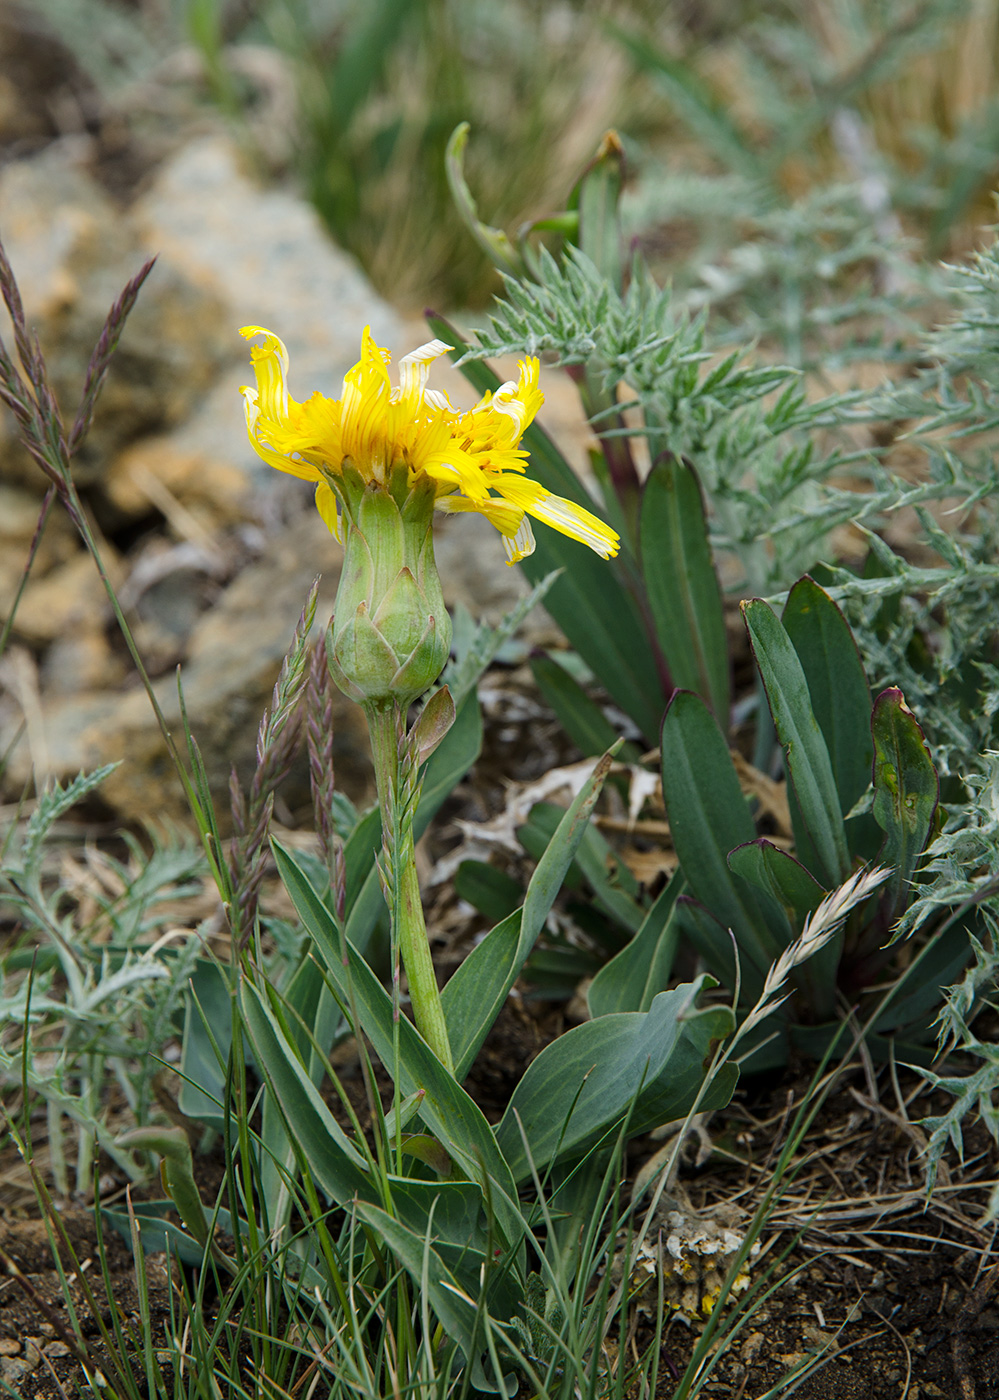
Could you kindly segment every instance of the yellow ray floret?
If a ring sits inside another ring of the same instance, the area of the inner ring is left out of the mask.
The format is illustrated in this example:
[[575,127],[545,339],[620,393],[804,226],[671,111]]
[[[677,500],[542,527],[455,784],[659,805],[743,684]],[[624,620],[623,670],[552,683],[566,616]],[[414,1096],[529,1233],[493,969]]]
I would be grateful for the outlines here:
[[504,384],[468,411],[455,410],[446,396],[426,388],[431,363],[452,348],[435,339],[400,360],[398,387],[390,384],[388,352],[377,345],[365,327],[360,361],[346,374],[340,399],[332,400],[317,392],[300,404],[287,391],[288,353],[280,339],[264,328],[249,325],[240,331],[245,338],[263,336],[263,343],[250,347],[257,387],[242,387],[249,439],[256,452],[274,468],[317,483],[316,504],[329,528],[338,535],[336,491],[330,483],[348,462],[368,482],[386,483],[394,465],[405,462],[413,478],[424,474],[434,482],[437,508],[449,512],[474,511],[486,517],[502,535],[510,564],[530,554],[535,546],[528,515],[585,544],[607,559],[618,552],[619,536],[585,508],[554,495],[525,475],[526,452],[519,447],[522,435],[543,403],[537,358],[519,362],[519,381]]

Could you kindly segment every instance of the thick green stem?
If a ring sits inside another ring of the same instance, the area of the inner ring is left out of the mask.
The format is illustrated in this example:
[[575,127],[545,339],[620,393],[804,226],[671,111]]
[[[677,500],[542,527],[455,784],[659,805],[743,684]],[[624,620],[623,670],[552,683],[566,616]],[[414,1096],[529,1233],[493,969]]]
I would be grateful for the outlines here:
[[370,733],[382,823],[387,872],[391,882],[393,933],[398,943],[408,982],[414,1018],[418,1030],[444,1066],[453,1074],[454,1066],[425,923],[416,868],[411,807],[402,791],[404,775],[400,758],[400,741],[404,736],[404,718],[398,704],[370,702],[364,705]]

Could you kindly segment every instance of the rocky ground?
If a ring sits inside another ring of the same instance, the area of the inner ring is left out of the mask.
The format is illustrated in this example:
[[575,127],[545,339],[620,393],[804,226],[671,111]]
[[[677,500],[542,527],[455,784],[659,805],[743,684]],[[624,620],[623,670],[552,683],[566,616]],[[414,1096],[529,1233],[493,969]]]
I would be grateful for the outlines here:
[[[364,324],[397,356],[428,337],[374,294],[351,261],[331,245],[311,208],[292,191],[259,179],[244,149],[216,123],[169,121],[144,146],[109,118],[67,50],[7,22],[0,4],[0,231],[59,394],[70,414],[104,316],[126,280],[153,254],[158,262],[131,318],[93,430],[75,468],[81,491],[167,716],[178,721],[176,668],[221,813],[226,811],[230,763],[248,777],[258,724],[309,584],[322,573],[320,615],[328,615],[339,570],[339,550],[312,509],[309,488],[266,468],[246,444],[238,387],[250,377],[241,324],[267,325],[287,341],[295,396],[334,391],[357,354]],[[758,1400],[804,1357],[827,1347],[832,1360],[797,1392],[809,1400],[983,1400],[999,1397],[999,1352],[992,1228],[979,1223],[996,1166],[984,1136],[926,1205],[917,1120],[930,1110],[915,1084],[856,1069],[833,1096],[766,1233],[758,1274],[773,1264],[785,1281],[727,1352],[707,1393]],[[48,519],[0,672],[0,754],[7,755],[0,794],[9,816],[33,773],[37,783],[123,759],[101,791],[100,833],[158,818],[184,819],[186,809],[144,695],[137,686],[91,562],[58,507]],[[71,1394],[80,1372],[62,1337],[59,1280],[25,1166],[10,1148],[0,1152],[0,1247],[19,1269],[0,1279],[0,1380],[27,1398]],[[800,1083],[746,1085],[731,1109],[708,1125],[711,1149],[683,1178],[697,1210],[723,1200],[753,1211]],[[497,815],[509,777],[533,780],[568,756],[526,683],[501,675],[487,686],[487,754],[450,814],[472,821]],[[523,593],[521,574],[506,567],[495,532],[475,516],[444,522],[436,545],[448,603],[496,620]],[[10,609],[35,532],[46,484],[0,415],[0,618]],[[486,1110],[502,1107],[525,1064],[555,1030],[562,1010],[537,1003],[506,1016],[481,1057],[475,1093]],[[356,708],[342,701],[335,716],[337,781],[356,799],[370,788],[367,746]],[[582,464],[586,437],[569,384],[548,375],[546,421]],[[62,1213],[80,1269],[97,1275],[92,1205],[67,1201]],[[123,1240],[107,1241],[112,1292],[126,1316],[135,1306],[133,1261]],[[660,1395],[690,1352],[692,1333],[676,1320],[666,1330]],[[454,903],[437,893],[432,914],[447,966],[454,953]],[[154,1327],[166,1316],[169,1278],[153,1264]],[[474,398],[458,374],[443,366],[436,381],[459,403]],[[539,609],[526,626],[524,646],[552,638],[551,625]],[[218,1161],[200,1163],[206,1200],[218,1189]],[[291,777],[282,818],[306,789],[305,771]],[[120,1200],[124,1185],[108,1171],[106,1201]],[[279,74],[269,86],[271,118],[282,98]],[[169,116],[172,87],[165,81],[158,94]]]
[[[317,573],[323,574],[319,615],[328,618],[339,570],[340,551],[312,509],[310,488],[265,466],[247,445],[238,388],[250,377],[248,352],[237,328],[250,323],[275,329],[289,346],[292,388],[301,399],[317,387],[332,395],[356,358],[364,325],[398,356],[430,336],[422,323],[404,323],[369,287],[351,260],[330,244],[312,210],[297,196],[257,185],[232,139],[219,132],[196,137],[156,168],[142,192],[123,210],[88,169],[88,141],[68,138],[0,169],[0,231],[61,400],[71,410],[103,318],[125,280],[151,255],[158,261],[126,329],[94,426],[75,470],[113,578],[168,718],[178,720],[177,666],[190,719],[208,760],[213,791],[224,799],[231,761],[243,775],[253,760],[256,726],[307,591]],[[0,666],[0,751],[9,752],[4,790],[14,798],[32,772],[42,782],[129,756],[102,791],[115,816],[140,823],[152,811],[179,818],[186,811],[144,694],[138,690],[97,574],[59,508],[51,512],[17,616],[12,646]],[[437,547],[448,605],[463,604],[476,616],[497,620],[524,591],[521,576],[507,567],[495,532],[477,516],[441,523]],[[10,418],[0,416],[0,614],[11,605],[34,533],[46,481],[15,440]],[[368,782],[357,708],[343,702],[336,717],[339,781],[356,797]],[[547,421],[578,445],[584,438],[571,386],[551,374]],[[461,376],[444,364],[434,378],[458,402],[475,400]],[[540,613],[531,625],[540,638],[548,627]]]

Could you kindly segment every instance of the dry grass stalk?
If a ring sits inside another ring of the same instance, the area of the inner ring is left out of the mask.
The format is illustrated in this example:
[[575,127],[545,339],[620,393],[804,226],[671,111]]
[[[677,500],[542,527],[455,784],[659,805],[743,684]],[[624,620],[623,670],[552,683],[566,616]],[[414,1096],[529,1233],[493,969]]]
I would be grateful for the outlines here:
[[759,999],[743,1023],[740,1034],[745,1035],[781,1005],[791,993],[782,991],[793,969],[813,956],[835,935],[851,909],[863,901],[886,880],[891,872],[885,867],[864,868],[828,894],[806,921],[799,938],[788,946],[770,968]]

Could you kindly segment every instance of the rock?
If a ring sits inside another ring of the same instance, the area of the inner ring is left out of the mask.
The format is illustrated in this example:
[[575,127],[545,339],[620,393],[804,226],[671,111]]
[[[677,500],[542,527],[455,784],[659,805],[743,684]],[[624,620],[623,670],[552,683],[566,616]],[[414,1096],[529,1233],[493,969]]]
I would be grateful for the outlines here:
[[98,94],[67,44],[63,43],[39,15],[30,13],[27,5],[0,5],[0,145],[19,147],[50,139],[59,133],[59,119],[79,125],[95,121],[100,104]]
[[146,256],[156,254],[166,267],[181,267],[218,309],[218,331],[226,349],[218,373],[204,381],[201,399],[190,414],[167,433],[145,438],[127,447],[112,461],[104,490],[113,509],[129,519],[149,514],[156,502],[156,484],[164,485],[208,530],[249,520],[260,514],[261,501],[273,496],[295,500],[304,488],[265,465],[247,444],[240,386],[252,380],[248,345],[238,334],[240,326],[259,323],[277,332],[290,348],[292,393],[301,400],[316,388],[337,396],[344,372],[358,359],[362,328],[369,323],[380,343],[395,344],[399,334],[397,315],[375,295],[351,258],[334,246],[314,211],[297,195],[261,188],[245,174],[236,144],[223,135],[197,138],[165,163],[130,215]]
[[237,146],[227,135],[200,138],[184,148],[161,169],[149,191],[135,205],[132,215],[148,253],[157,253],[179,266],[207,292],[222,299],[230,316],[233,355],[247,379],[248,355],[236,333],[241,325],[259,324],[276,331],[289,347],[298,399],[317,387],[328,393],[338,389],[343,372],[358,359],[361,328],[368,323],[380,344],[395,344],[399,322],[394,312],[376,296],[351,257],[333,245],[316,212],[297,195],[260,187],[246,175]]
[[[109,605],[104,587],[89,553],[81,550],[69,560],[38,580],[32,575],[26,587],[16,614],[14,629],[19,636],[36,645],[67,635],[81,628],[95,630]],[[120,583],[120,562],[106,542],[102,549],[105,565],[113,581]]]
[[[86,368],[108,312],[128,278],[138,271],[145,257],[133,227],[84,168],[88,142],[68,138],[51,144],[39,156],[0,168],[0,231],[21,292],[27,320],[37,333],[64,416],[72,420],[82,389]],[[93,427],[76,460],[75,473],[78,485],[96,480],[105,468],[107,455],[141,433],[176,423],[188,413],[228,349],[229,335],[220,300],[207,286],[193,284],[180,266],[164,260],[153,270],[129,319],[100,399]],[[5,413],[0,448],[0,474],[41,493],[46,480],[16,443],[11,418]],[[11,346],[11,330],[5,311],[0,318],[0,335]]]
[[[342,554],[316,513],[311,511],[269,543],[267,558],[251,564],[227,587],[191,633],[182,679],[187,714],[207,768],[209,783],[223,829],[228,825],[230,768],[234,763],[244,782],[253,774],[257,729],[313,577],[323,571],[317,622],[324,627],[330,616]],[[188,819],[187,804],[144,690],[134,687],[124,694],[106,690],[44,697],[40,719],[49,771],[62,779],[103,763],[123,761],[101,788],[101,797],[123,819],[140,822],[151,818]],[[339,786],[356,800],[369,795],[370,761],[363,711],[337,693],[335,708],[335,761]],[[175,676],[171,674],[155,682],[155,692],[180,749],[185,751]],[[9,756],[9,782],[20,785],[30,775],[31,753],[24,737]],[[307,800],[307,779],[302,766],[296,788],[293,774],[290,801]],[[21,719],[12,715],[5,724],[0,743],[11,742]]]
[[20,1388],[21,1384],[34,1368],[26,1359],[21,1359],[16,1357],[0,1356],[0,1379],[13,1389],[14,1394],[21,1393]]
[[222,318],[230,359],[188,423],[171,436],[170,443],[177,455],[200,454],[217,467],[234,464],[274,490],[276,474],[254,454],[247,444],[239,386],[252,381],[248,348],[237,332],[243,325],[261,325],[276,332],[289,347],[291,391],[301,401],[316,389],[337,397],[344,372],[358,360],[362,328],[368,323],[380,344],[396,344],[400,323],[393,310],[375,294],[352,259],[332,243],[316,212],[297,195],[259,186],[246,175],[237,146],[228,136],[218,135],[196,139],[162,167],[148,192],[135,204],[132,215],[147,254],[158,253],[223,302]]
[[47,650],[41,670],[42,691],[48,696],[76,696],[82,693],[116,685],[125,678],[124,658],[113,651],[104,628],[86,624],[72,629],[65,636],[57,637]]
[[206,532],[254,518],[247,474],[233,459],[243,450],[240,437],[231,444],[227,452],[214,452],[192,445],[186,448],[181,440],[190,433],[182,431],[175,437],[145,437],[128,448],[115,459],[104,483],[104,489],[111,503],[124,517],[133,519],[147,515],[154,509],[163,510],[163,489],[180,502]]
[[[5,620],[22,579],[24,567],[39,520],[40,500],[29,492],[0,483],[0,617]],[[69,559],[78,549],[78,539],[68,519],[58,504],[54,503],[49,513],[32,569],[31,579],[41,578],[51,568]]]

